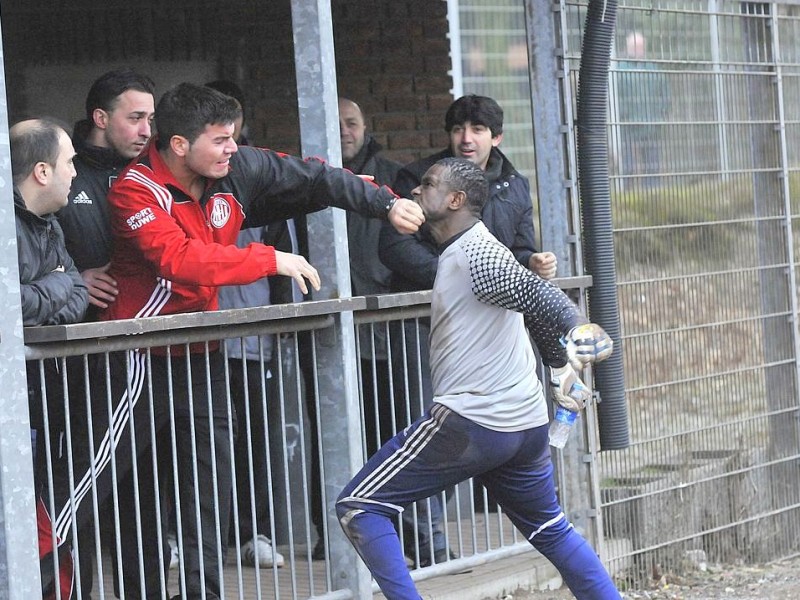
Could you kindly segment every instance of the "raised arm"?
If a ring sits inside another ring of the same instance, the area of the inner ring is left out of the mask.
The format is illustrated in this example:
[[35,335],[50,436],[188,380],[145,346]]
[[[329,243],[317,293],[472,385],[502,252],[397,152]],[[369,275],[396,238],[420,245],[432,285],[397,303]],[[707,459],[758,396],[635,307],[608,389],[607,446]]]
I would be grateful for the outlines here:
[[574,303],[558,287],[519,265],[510,252],[497,242],[481,238],[475,238],[463,245],[468,260],[473,292],[480,301],[524,314],[531,334],[545,361],[550,366],[563,366],[563,350],[557,350],[558,346],[565,342],[572,353],[567,352],[570,361],[577,367],[606,359],[613,351],[613,343],[607,334],[597,325],[589,322]]
[[360,213],[366,217],[386,219],[401,232],[408,233],[415,232],[424,220],[421,209],[411,200],[400,198],[388,187],[380,186],[345,169],[335,168],[316,158],[303,159],[263,149],[242,147],[232,160],[236,160],[238,173],[234,171],[230,176],[238,180],[243,189],[240,199],[244,205],[247,216],[246,227],[263,225],[313,212],[331,206]]

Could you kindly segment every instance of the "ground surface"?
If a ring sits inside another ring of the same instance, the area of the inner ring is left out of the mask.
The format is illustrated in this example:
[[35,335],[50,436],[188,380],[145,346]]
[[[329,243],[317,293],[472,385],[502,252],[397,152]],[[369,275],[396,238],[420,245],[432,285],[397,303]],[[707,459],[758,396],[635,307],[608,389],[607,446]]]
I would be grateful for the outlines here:
[[[708,566],[705,572],[699,571],[680,577],[665,576],[658,582],[654,582],[649,589],[626,590],[622,593],[625,600],[800,600],[800,557],[764,565],[754,566]],[[564,588],[554,591],[523,593],[519,592],[506,597],[506,600],[566,600],[574,597]]]

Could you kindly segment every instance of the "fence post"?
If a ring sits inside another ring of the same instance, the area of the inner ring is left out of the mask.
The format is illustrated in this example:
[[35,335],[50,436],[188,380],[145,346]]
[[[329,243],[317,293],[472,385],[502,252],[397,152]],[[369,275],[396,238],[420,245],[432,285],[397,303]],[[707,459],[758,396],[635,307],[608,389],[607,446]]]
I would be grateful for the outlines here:
[[[564,4],[550,0],[524,0],[530,75],[533,134],[536,153],[536,183],[539,198],[542,248],[557,254],[559,277],[571,277],[583,274],[583,264],[578,233],[580,228],[577,192],[577,173],[572,91],[566,45]],[[590,540],[601,555],[602,534],[596,466],[592,455],[595,444],[588,444],[587,433],[594,438],[595,419],[590,419],[591,412],[585,412],[590,429],[580,428],[573,434],[574,438],[559,455],[556,465],[560,501],[575,526]]]
[[[316,366],[318,381],[318,415],[324,452],[323,487],[328,527],[332,582],[333,589],[350,589],[354,598],[372,597],[371,575],[350,545],[338,524],[333,506],[336,497],[363,462],[354,329],[352,311],[336,314],[334,326],[316,336]],[[321,156],[334,165],[341,165],[341,151],[338,127],[338,107],[331,9],[329,0],[292,0],[292,16],[301,139],[303,156]],[[326,209],[307,218],[310,262],[317,268],[322,279],[322,289],[315,294],[315,299],[328,299],[350,295],[349,258],[345,212],[338,209]]]
[[[41,596],[34,502],[32,448],[29,421],[21,312],[20,292],[8,133],[8,111],[6,103],[5,69],[0,67],[0,178],[0,238],[4,251],[0,260],[0,301],[4,307],[4,318],[0,319],[0,385],[3,391],[0,395],[0,524],[0,599],[23,600]],[[0,66],[4,66],[4,53],[0,47]]]

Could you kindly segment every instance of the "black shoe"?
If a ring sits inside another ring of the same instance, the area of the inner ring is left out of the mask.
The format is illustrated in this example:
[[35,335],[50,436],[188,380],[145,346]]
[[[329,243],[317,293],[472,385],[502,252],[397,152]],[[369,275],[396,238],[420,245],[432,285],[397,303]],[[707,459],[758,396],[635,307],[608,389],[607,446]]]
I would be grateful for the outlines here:
[[320,561],[325,560],[325,548],[324,539],[321,537],[319,537],[316,543],[312,552],[312,560],[316,561]]

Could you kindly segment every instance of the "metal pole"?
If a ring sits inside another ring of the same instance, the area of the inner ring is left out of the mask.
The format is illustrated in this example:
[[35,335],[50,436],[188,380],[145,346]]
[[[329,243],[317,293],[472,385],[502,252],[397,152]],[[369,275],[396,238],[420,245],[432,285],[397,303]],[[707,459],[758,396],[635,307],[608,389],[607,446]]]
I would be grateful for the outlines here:
[[563,38],[557,25],[563,15],[563,6],[550,0],[524,0],[532,102],[532,120],[536,162],[536,180],[540,210],[541,244],[543,249],[554,252],[558,259],[558,275],[562,276],[576,276],[581,253],[577,251],[577,203],[575,181],[577,174],[573,140],[572,96]]
[[[349,588],[354,598],[372,597],[371,577],[363,562],[359,560],[337,523],[333,502],[350,478],[363,463],[360,414],[357,381],[357,362],[352,311],[334,316],[335,324],[320,335],[316,347],[316,366],[318,371],[319,419],[324,456],[323,475],[323,497],[326,503],[333,589]],[[332,164],[341,166],[341,151],[338,128],[338,106],[331,8],[328,0],[292,0],[292,16],[302,155],[324,157]],[[351,295],[346,220],[344,212],[336,208],[309,215],[308,228],[310,262],[320,271],[323,289],[314,295],[317,300]]]
[[[541,227],[542,248],[557,253],[559,276],[574,276],[583,271],[582,254],[579,250],[579,213],[576,182],[577,174],[572,105],[572,91],[566,54],[565,18],[564,5],[550,0],[524,0],[532,101],[532,118]],[[595,457],[597,449],[587,441],[594,438],[593,428],[597,426],[590,409],[584,414],[587,428],[579,428],[582,436],[577,435],[563,451],[558,452],[557,468],[560,500],[575,526],[599,548],[602,534],[599,525],[599,496],[593,497],[593,490],[598,489]]]
[[[8,132],[8,109],[5,101],[6,95],[5,71],[3,67],[0,71],[0,178],[0,237],[4,251],[0,260],[0,300],[5,307],[4,318],[0,320],[0,386],[4,390],[0,397],[0,523],[0,599],[21,600],[40,597],[41,593],[34,503],[33,462],[27,396],[27,384],[25,367],[19,279]],[[0,47],[0,65],[4,65],[4,53]]]

